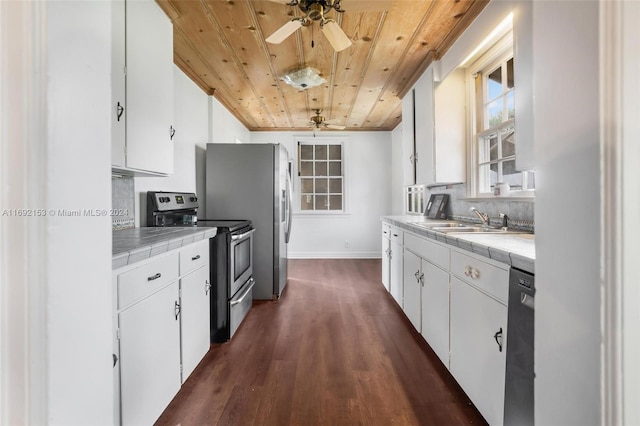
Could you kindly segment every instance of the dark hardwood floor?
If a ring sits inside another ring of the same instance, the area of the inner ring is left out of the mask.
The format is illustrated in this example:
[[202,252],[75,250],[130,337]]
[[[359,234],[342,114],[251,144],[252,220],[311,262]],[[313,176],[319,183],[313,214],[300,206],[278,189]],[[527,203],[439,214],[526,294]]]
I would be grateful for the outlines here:
[[289,260],[288,284],[279,302],[256,302],[231,342],[214,345],[156,423],[162,425],[453,425],[486,423],[436,356],[412,326],[380,281],[381,260]]

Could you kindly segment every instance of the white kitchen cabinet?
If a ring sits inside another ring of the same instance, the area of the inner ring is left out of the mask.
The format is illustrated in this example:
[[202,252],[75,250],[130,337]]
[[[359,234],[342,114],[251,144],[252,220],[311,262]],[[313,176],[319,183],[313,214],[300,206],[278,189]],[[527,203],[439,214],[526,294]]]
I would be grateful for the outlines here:
[[[513,22],[514,62],[514,74],[516,91],[515,102],[515,109],[517,113],[515,117],[515,125],[517,130],[516,139],[516,169],[520,171],[535,169],[534,120],[534,77],[533,72],[534,68],[533,49],[534,41],[533,2],[520,2],[515,6]],[[543,28],[535,28],[541,33],[547,33]],[[543,27],[547,22],[540,22],[535,25]]]
[[180,372],[180,335],[178,282],[176,281],[119,313],[118,317],[120,341],[120,396],[122,424],[153,424],[181,387]]
[[442,82],[435,82],[434,65],[430,65],[424,72],[411,91],[406,94],[402,101],[403,139],[403,185],[421,184],[428,185],[464,182],[466,179],[466,127],[465,106],[466,102],[464,72],[463,68],[452,71]]
[[492,425],[503,425],[503,420],[506,358],[507,306],[457,277],[451,276],[450,333],[450,371],[488,423]]
[[[115,171],[136,174],[169,174],[173,172],[173,135],[175,131],[173,127],[173,32],[171,22],[154,0],[136,0],[124,2],[126,13],[126,29],[124,34],[120,28],[121,12],[121,2],[114,6],[115,16],[113,42],[113,76],[112,83],[117,91],[113,99],[116,103],[112,107],[115,131],[112,137],[112,165]],[[126,99],[122,99],[122,82],[123,78],[121,68],[126,71]],[[125,122],[124,135],[119,121],[118,117]],[[126,49],[120,48],[124,37]],[[123,55],[125,51],[124,57],[126,67],[122,67]],[[124,108],[122,115],[118,103]]]
[[449,367],[449,272],[442,269],[423,259],[422,264],[422,270],[423,280],[421,292],[421,332],[424,338],[446,367]]
[[390,280],[389,285],[391,294],[398,304],[402,307],[403,305],[403,232],[393,227],[391,229],[390,248]]
[[422,267],[422,259],[418,256],[405,248],[403,255],[403,266],[404,270],[403,279],[403,311],[414,327],[419,333],[421,330],[421,289],[424,278]]
[[181,343],[182,378],[182,383],[186,380],[209,350],[210,344],[210,286],[209,266],[206,265],[192,272],[180,279],[181,319],[180,327]]
[[111,113],[112,131],[111,135],[112,141],[112,166],[121,167],[126,167],[126,116],[125,112],[126,96],[125,88],[126,82],[126,63],[125,59],[126,55],[125,24],[125,0],[114,0],[111,2],[112,14],[112,21],[111,86],[112,104]]
[[390,234],[390,227],[384,223],[382,226],[382,238],[381,236],[382,244],[382,275],[381,280],[383,285],[387,291],[390,291],[390,253],[391,249]]
[[415,153],[415,138],[414,115],[414,89],[412,89],[402,98],[402,166],[403,186],[413,185],[416,184]]

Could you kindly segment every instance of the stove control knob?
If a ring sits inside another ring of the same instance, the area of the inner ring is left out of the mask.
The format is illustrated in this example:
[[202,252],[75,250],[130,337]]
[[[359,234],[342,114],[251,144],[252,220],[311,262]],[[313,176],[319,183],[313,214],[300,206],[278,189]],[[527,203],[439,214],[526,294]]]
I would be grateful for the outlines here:
[[196,202],[197,201],[197,197],[190,197],[190,201],[192,202]]

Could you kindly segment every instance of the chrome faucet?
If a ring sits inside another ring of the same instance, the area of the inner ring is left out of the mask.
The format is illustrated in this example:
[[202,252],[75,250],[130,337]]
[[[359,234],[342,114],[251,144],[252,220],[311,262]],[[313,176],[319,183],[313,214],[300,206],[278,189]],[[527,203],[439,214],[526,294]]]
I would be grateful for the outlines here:
[[481,212],[476,208],[472,206],[469,210],[469,211],[477,215],[480,219],[482,223],[482,226],[489,226],[489,219],[490,219],[488,214]]

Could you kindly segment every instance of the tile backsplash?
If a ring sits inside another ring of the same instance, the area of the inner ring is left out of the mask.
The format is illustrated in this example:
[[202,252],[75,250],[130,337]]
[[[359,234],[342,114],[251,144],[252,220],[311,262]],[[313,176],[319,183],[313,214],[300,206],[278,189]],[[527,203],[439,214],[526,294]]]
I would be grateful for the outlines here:
[[489,215],[491,225],[500,226],[503,220],[499,217],[501,213],[508,215],[508,223],[509,227],[534,232],[534,211],[535,203],[532,201],[526,201],[514,199],[497,197],[486,200],[476,199],[467,199],[467,191],[466,184],[456,184],[454,185],[442,186],[427,188],[426,200],[428,200],[431,194],[449,194],[449,202],[447,216],[452,219],[457,220],[480,223],[479,218],[468,210],[472,207],[476,207],[480,211]]
[[126,229],[135,227],[135,195],[134,178],[126,176],[112,176],[112,208],[114,215],[112,215],[112,230]]

